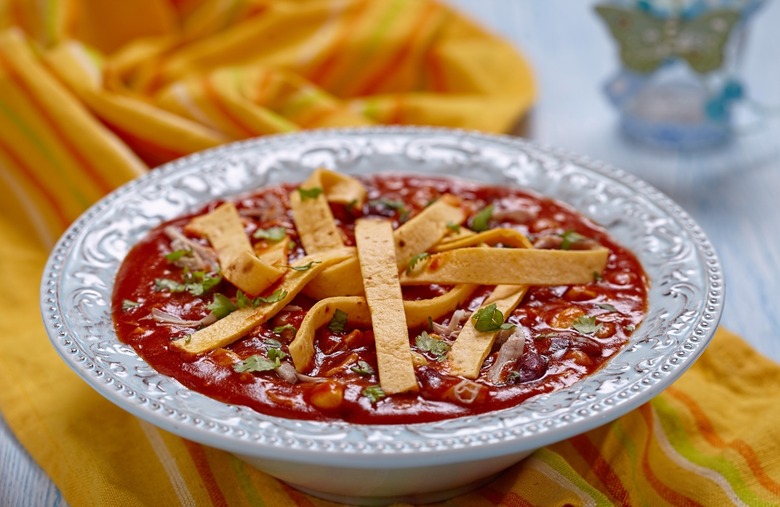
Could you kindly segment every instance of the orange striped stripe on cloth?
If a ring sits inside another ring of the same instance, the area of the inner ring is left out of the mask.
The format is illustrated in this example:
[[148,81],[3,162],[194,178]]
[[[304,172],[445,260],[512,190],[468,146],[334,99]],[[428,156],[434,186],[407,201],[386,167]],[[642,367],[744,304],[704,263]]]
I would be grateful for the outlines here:
[[[50,246],[75,217],[107,192],[156,165],[191,152],[246,137],[318,127],[395,123],[441,125],[504,132],[529,108],[535,93],[526,61],[509,46],[440,5],[426,0],[132,0],[0,0],[0,281],[0,307],[6,312],[0,322],[0,410],[20,441],[55,482],[71,505],[332,505],[292,489],[226,453],[186,441],[132,417],[97,395],[59,360],[40,325],[38,283]],[[540,450],[485,487],[450,501],[446,505],[763,505],[780,504],[780,460],[775,452],[780,435],[777,425],[778,366],[758,356],[738,338],[721,329],[701,359],[674,386],[648,404],[609,425]]]

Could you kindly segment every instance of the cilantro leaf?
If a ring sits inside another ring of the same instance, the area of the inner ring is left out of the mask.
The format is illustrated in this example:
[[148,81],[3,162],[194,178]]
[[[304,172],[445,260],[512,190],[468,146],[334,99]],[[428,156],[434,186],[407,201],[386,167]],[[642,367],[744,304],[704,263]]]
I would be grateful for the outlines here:
[[127,311],[140,306],[142,304],[135,301],[127,299],[123,299],[121,307],[123,311]]
[[267,352],[268,359],[276,362],[277,366],[281,365],[281,361],[287,357],[287,353],[286,353],[279,348],[270,347]]
[[358,374],[368,376],[374,374],[374,370],[369,363],[360,359],[356,364],[351,367],[350,370]]
[[175,262],[183,257],[192,255],[192,249],[179,249],[171,252],[165,255],[165,259],[170,262]]
[[263,342],[266,346],[270,348],[281,349],[282,345],[283,344],[279,341],[275,339],[271,338],[266,338],[268,339],[263,340]]
[[252,300],[258,302],[255,307],[261,303],[274,303],[283,300],[288,294],[287,290],[282,289],[278,289],[269,296],[265,297],[260,296]]
[[596,318],[592,316],[582,316],[571,325],[574,329],[583,334],[592,334],[597,332],[602,326],[602,324],[596,322]]
[[251,298],[244,293],[240,290],[238,290],[236,296],[236,306],[239,308],[253,308],[257,307],[260,302],[255,299]]
[[416,337],[415,344],[418,349],[424,352],[429,352],[440,361],[444,360],[447,353],[450,349],[450,345],[443,340],[430,336],[425,330],[421,334]]
[[333,316],[327,326],[330,331],[334,333],[339,333],[343,332],[346,327],[348,317],[347,313],[339,309],[336,309]]
[[476,329],[481,332],[489,332],[501,330],[511,329],[515,327],[513,324],[504,322],[504,316],[502,312],[498,310],[496,304],[493,303],[480,309],[471,317],[475,328]]
[[304,265],[298,266],[285,266],[292,270],[300,272],[306,271],[312,268],[314,266],[313,265],[321,263],[321,261],[312,261]]
[[167,291],[176,293],[185,291],[185,285],[181,283],[174,280],[162,278],[158,278],[154,280],[155,285],[155,289],[159,291]]
[[175,293],[187,291],[194,296],[200,296],[206,293],[221,282],[223,276],[219,273],[208,273],[204,271],[191,271],[185,268],[182,277],[184,281],[180,282],[174,280],[162,278],[158,278],[154,281],[156,290],[172,292]]
[[473,216],[471,220],[471,229],[476,232],[481,232],[485,231],[489,229],[489,223],[492,217],[494,206],[493,204],[489,204],[482,209]]
[[227,297],[220,293],[215,293],[212,303],[206,306],[218,319],[223,318],[239,308],[237,305]]
[[263,239],[272,242],[276,242],[280,241],[285,238],[287,234],[287,230],[283,227],[271,227],[267,229],[259,229],[254,232],[253,237],[257,239]]
[[596,305],[601,309],[605,310],[612,313],[619,313],[619,312],[615,306],[611,304],[605,303],[600,303]]
[[278,326],[273,328],[273,332],[277,334],[282,334],[287,331],[290,331],[294,333],[297,332],[297,328],[294,325],[290,324],[286,324],[282,326]]
[[363,389],[361,393],[364,397],[368,398],[371,403],[376,403],[387,396],[386,394],[379,385],[372,385],[374,386],[369,386]]
[[430,254],[426,252],[422,252],[413,256],[409,261],[406,270],[407,274],[411,273],[417,263],[421,261],[430,257]]
[[446,225],[446,228],[451,231],[455,233],[459,233],[460,231],[460,225],[456,223],[452,222],[448,222]]
[[260,372],[273,370],[281,364],[279,360],[270,359],[257,354],[255,354],[233,365],[233,370],[239,373],[248,372]]
[[566,230],[562,235],[562,242],[560,246],[560,250],[570,250],[573,243],[586,239],[584,236],[572,230]]
[[299,188],[297,189],[300,196],[301,200],[312,199],[316,198],[323,193],[323,189],[320,187],[315,187],[308,189]]

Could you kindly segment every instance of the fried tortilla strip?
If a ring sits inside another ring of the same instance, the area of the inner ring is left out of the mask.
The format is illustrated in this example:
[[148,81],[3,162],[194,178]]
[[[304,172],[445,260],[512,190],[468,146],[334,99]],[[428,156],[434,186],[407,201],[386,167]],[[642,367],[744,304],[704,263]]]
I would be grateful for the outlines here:
[[432,248],[430,251],[436,253],[461,248],[484,245],[494,246],[500,244],[506,246],[520,248],[532,248],[533,246],[526,236],[513,229],[505,228],[498,228],[479,233],[471,234],[463,234],[451,240],[443,241]]
[[[459,206],[458,199],[449,195],[445,195],[393,231],[398,271],[404,270],[414,256],[427,250],[438,243],[449,232],[452,225],[460,225],[465,219],[465,214]],[[363,286],[359,275],[360,269],[357,257],[335,265],[324,271],[306,287],[305,294],[315,299],[324,299],[329,297],[363,295]]]
[[[459,333],[448,354],[450,373],[454,375],[459,375],[469,379],[476,379],[484,362],[492,347],[498,331],[482,332],[475,329],[473,320],[469,318]],[[480,309],[494,303],[499,311],[506,317],[515,309],[525,295],[528,287],[524,286],[503,285],[496,287],[489,297],[485,300]]]
[[595,273],[601,273],[606,265],[609,255],[609,250],[605,248],[578,251],[560,250],[547,250],[527,248],[494,248],[473,247],[450,250],[432,255],[427,259],[424,265],[408,273],[403,273],[400,280],[403,285],[477,283],[485,285],[540,285],[544,286],[559,285],[582,284],[593,281]]
[[281,240],[274,242],[259,242],[255,244],[254,249],[256,256],[263,262],[269,265],[279,267],[287,264],[288,254],[288,248],[290,240],[288,235],[285,235]]
[[347,314],[347,320],[349,324],[366,327],[371,324],[371,317],[367,303],[364,297],[358,296],[350,297],[335,297],[322,300],[310,308],[300,325],[293,340],[289,345],[289,352],[297,371],[302,372],[309,370],[314,357],[314,340],[317,329],[331,321],[337,309]]
[[439,242],[449,231],[449,227],[458,226],[465,220],[465,213],[460,207],[460,200],[451,195],[444,195],[422,210],[408,221],[396,229],[394,236],[397,267],[399,271],[406,269],[409,262],[414,256],[426,251]]
[[356,179],[341,173],[321,168],[312,172],[308,179],[290,194],[290,205],[297,230],[302,244],[307,254],[311,254],[342,247],[344,243],[339,229],[335,221],[328,202],[337,202],[345,204],[351,204],[362,207],[366,196],[366,191],[363,185]]
[[[361,296],[340,296],[324,299],[318,302],[308,311],[289,346],[289,351],[297,370],[303,372],[309,369],[314,355],[314,341],[317,329],[330,321],[337,309],[346,313],[348,324],[360,326],[367,326],[371,324],[371,318],[365,298]],[[407,327],[412,328],[425,325],[432,319],[436,319],[457,309],[473,292],[479,286],[468,284],[462,284],[455,287],[443,295],[424,300],[405,300],[403,303]]]
[[291,267],[309,268],[300,270],[289,269],[277,288],[284,296],[276,302],[262,303],[257,308],[244,308],[236,310],[225,317],[185,338],[175,340],[172,344],[183,351],[192,354],[199,354],[229,345],[256,327],[271,318],[289,303],[300,291],[307,282],[328,266],[354,254],[354,248],[342,248],[303,257],[292,263]]
[[355,237],[366,299],[372,319],[375,341],[380,385],[385,393],[392,394],[419,390],[413,365],[411,352],[395,255],[395,245],[392,226],[389,221],[381,220],[360,219],[356,222]]
[[253,296],[258,295],[282,277],[284,270],[265,263],[256,257],[237,210],[233,202],[226,202],[209,213],[192,219],[185,228],[189,232],[206,237],[216,251],[223,276],[231,283],[246,293]]
[[475,284],[460,284],[455,286],[444,294],[433,298],[420,300],[405,300],[403,303],[406,317],[407,327],[412,328],[427,325],[430,319],[437,319],[456,310],[476,289],[479,286]]

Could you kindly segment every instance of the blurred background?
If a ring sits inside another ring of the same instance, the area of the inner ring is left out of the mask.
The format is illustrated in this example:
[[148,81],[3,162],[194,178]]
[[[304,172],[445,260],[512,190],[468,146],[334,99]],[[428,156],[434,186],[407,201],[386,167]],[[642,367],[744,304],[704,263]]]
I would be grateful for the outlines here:
[[727,296],[722,325],[739,333],[764,354],[780,361],[780,316],[774,304],[780,289],[780,206],[775,196],[780,192],[780,32],[780,2],[766,1],[748,21],[748,31],[737,69],[745,90],[747,104],[735,106],[735,114],[745,125],[737,125],[734,137],[722,145],[707,149],[688,151],[652,149],[627,139],[619,128],[619,114],[605,93],[605,88],[621,66],[615,41],[593,8],[601,2],[573,2],[550,0],[544,2],[488,0],[447,0],[451,4],[508,39],[529,58],[538,82],[538,99],[523,134],[543,144],[560,148],[630,171],[667,194],[693,216],[705,230],[718,251],[726,274]]

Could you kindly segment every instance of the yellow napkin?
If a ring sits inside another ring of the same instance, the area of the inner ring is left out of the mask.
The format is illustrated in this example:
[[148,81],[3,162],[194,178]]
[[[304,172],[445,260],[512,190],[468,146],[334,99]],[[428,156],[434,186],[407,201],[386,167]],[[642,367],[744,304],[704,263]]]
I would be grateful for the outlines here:
[[[0,410],[15,434],[73,505],[331,505],[296,491],[226,454],[182,439],[140,421],[104,400],[62,364],[44,334],[38,310],[38,285],[48,249],[67,225],[100,196],[157,164],[194,151],[241,138],[307,128],[382,123],[443,125],[504,132],[527,110],[535,95],[527,63],[509,46],[445,8],[427,0],[278,0],[274,1],[114,0],[0,0],[0,323]],[[780,377],[780,368],[758,356],[738,338],[720,330],[709,350],[680,381],[652,402],[605,427],[540,450],[489,485],[452,501],[449,505],[718,504],[741,502],[753,505],[780,503],[779,409],[774,401]]]

